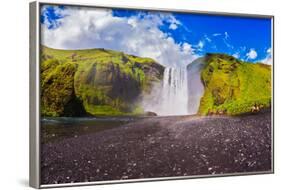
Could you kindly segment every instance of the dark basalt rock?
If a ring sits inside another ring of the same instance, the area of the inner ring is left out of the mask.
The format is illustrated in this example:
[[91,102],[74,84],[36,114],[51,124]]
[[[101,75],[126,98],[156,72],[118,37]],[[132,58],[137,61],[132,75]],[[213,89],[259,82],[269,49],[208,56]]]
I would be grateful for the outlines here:
[[147,111],[146,113],[145,111],[145,116],[158,116],[155,112]]

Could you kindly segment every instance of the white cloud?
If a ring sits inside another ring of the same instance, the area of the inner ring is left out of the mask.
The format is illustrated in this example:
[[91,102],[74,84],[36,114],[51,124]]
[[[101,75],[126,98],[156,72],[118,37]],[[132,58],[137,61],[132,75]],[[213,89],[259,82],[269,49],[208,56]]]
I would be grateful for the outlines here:
[[229,36],[228,32],[226,32],[224,33],[226,41],[228,38],[229,40]]
[[247,59],[255,59],[256,58],[258,54],[257,53],[255,50],[256,49],[250,49],[248,53],[246,55]]
[[267,52],[267,54],[265,58],[259,61],[260,62],[264,63],[265,64],[272,64],[273,60],[272,59],[272,52],[271,48],[268,48],[266,52]]
[[68,7],[63,10],[61,14],[66,15],[63,19],[60,20],[60,26],[54,29],[50,30],[47,24],[42,24],[42,44],[53,48],[66,49],[76,49],[99,48],[111,49],[113,50],[122,51],[126,53],[144,57],[150,57],[162,64],[166,66],[184,65],[192,61],[197,57],[191,47],[188,43],[177,44],[173,38],[159,29],[159,26],[163,25],[164,21],[170,24],[170,29],[175,29],[181,24],[173,15],[164,13],[158,14],[153,13],[145,14],[141,14],[129,17],[114,17],[110,9],[99,9],[85,8],[81,9],[72,7]]
[[[214,38],[221,40],[227,48],[232,49],[234,49],[234,47],[231,42],[230,39],[230,34],[229,36],[228,32],[223,32],[225,33],[213,33],[211,37]],[[206,40],[208,40],[210,42],[207,38]],[[211,40],[210,37],[209,39]]]
[[[46,19],[44,20],[44,24],[49,28],[51,27],[55,28],[59,27],[61,23],[60,19],[54,20],[56,21],[52,20]],[[60,9],[56,6],[53,6],[53,8],[54,14],[60,16],[58,17],[62,17],[66,16],[62,9]],[[45,18],[49,17],[48,16],[46,10],[48,6],[43,6],[41,10],[41,12],[44,17]]]
[[227,31],[226,33],[225,31],[224,36],[222,39],[222,40],[227,47],[231,49],[234,49],[234,46],[231,44],[229,39],[230,37]]
[[213,36],[221,36],[223,34],[219,33],[214,33]]
[[206,35],[204,35],[205,40],[209,42],[209,43],[212,42],[211,38],[210,38]]
[[169,29],[174,30],[176,30],[177,29],[179,25],[181,25],[180,21],[179,21],[174,17],[175,16],[169,15],[169,17],[165,17],[166,21],[166,22],[170,23],[169,28]]
[[203,41],[199,41],[197,45],[198,48],[201,49],[204,47],[204,42]]
[[237,60],[240,56],[240,54],[241,53],[237,52],[232,55],[232,56],[236,58]]
[[169,29],[170,29],[174,30],[178,28],[178,26],[176,24],[172,23],[171,25],[170,23]]

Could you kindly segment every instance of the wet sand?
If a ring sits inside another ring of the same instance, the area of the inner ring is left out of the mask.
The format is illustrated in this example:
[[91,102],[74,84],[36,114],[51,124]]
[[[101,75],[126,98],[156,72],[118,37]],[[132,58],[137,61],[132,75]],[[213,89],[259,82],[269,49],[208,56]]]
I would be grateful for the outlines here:
[[41,184],[49,184],[79,182],[134,179],[147,178],[182,176],[226,174],[231,174],[239,172],[262,172],[271,170],[271,113],[268,111],[258,114],[235,117],[219,116],[200,117],[196,116],[148,117],[131,122],[120,127],[96,132],[95,133],[61,137],[59,140],[43,143],[41,147],[42,152],[41,163]]

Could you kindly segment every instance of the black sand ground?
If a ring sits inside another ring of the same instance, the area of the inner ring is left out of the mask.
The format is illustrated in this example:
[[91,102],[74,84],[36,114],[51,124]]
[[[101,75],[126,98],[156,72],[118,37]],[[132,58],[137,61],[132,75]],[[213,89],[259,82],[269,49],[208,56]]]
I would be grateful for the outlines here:
[[65,138],[59,141],[42,144],[41,175],[41,180],[42,184],[96,181],[105,180],[133,179],[161,177],[182,176],[244,172],[271,171],[271,114],[269,112],[252,115],[235,117],[218,116],[206,117],[199,117],[195,116],[191,117],[156,117],[146,118],[124,126],[91,134]]

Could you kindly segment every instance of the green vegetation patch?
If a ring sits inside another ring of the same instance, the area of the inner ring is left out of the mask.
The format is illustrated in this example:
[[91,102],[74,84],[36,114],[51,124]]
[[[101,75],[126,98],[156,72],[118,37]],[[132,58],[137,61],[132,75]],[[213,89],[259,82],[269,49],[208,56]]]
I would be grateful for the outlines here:
[[83,108],[81,101],[75,96],[74,87],[74,75],[76,71],[77,65],[73,63],[67,62],[61,62],[55,59],[48,59],[41,62],[41,114],[45,116],[63,116],[84,115],[85,111]]
[[241,61],[231,56],[223,54],[208,54],[207,57],[205,66],[201,72],[201,77],[205,90],[204,94],[200,102],[199,113],[205,115],[209,114],[224,113],[231,115],[235,115],[250,112],[253,106],[258,106],[261,108],[268,108],[271,104],[271,66],[260,63],[250,63]]
[[[149,58],[141,58],[136,56],[130,55],[115,51],[102,49],[76,50],[58,50],[42,46],[41,51],[41,64],[42,112],[42,116],[64,116],[78,113],[68,113],[72,106],[65,106],[69,102],[73,102],[73,97],[82,107],[78,109],[83,113],[87,113],[93,115],[126,115],[143,114],[143,110],[139,104],[139,99],[142,95],[151,91],[154,82],[161,82],[163,75],[164,67],[153,60]],[[67,107],[68,112],[65,111]]]

